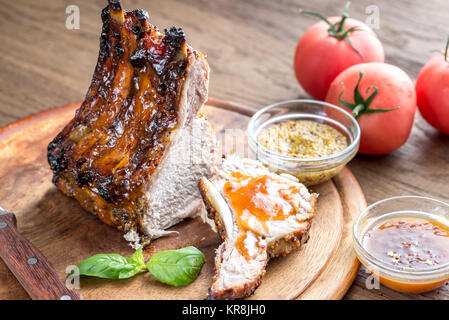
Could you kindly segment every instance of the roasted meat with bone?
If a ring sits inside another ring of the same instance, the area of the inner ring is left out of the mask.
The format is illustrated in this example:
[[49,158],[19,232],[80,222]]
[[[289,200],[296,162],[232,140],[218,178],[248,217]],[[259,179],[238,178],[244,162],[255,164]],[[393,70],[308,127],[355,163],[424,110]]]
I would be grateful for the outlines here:
[[207,214],[202,218],[207,222],[219,233],[224,242],[218,248],[215,260],[215,273],[212,286],[209,291],[209,299],[234,299],[248,297],[259,286],[264,275],[267,263],[270,258],[284,256],[300,247],[308,238],[308,230],[315,215],[317,195],[309,193],[306,187],[300,183],[295,177],[285,174],[276,174],[271,172],[258,161],[234,156],[227,156],[210,179],[202,178],[200,182],[200,189],[207,208]]
[[99,56],[91,84],[84,101],[74,117],[48,146],[48,160],[54,174],[53,183],[68,196],[73,197],[87,210],[97,215],[104,222],[126,232],[125,238],[135,245],[166,234],[165,230],[185,218],[196,214],[202,202],[198,187],[199,178],[210,173],[218,154],[215,146],[214,133],[207,122],[198,112],[207,99],[209,72],[207,60],[202,54],[187,45],[184,33],[180,28],[173,27],[161,34],[149,21],[148,15],[143,9],[125,13],[119,0],[111,0],[102,13],[103,26],[101,34]]

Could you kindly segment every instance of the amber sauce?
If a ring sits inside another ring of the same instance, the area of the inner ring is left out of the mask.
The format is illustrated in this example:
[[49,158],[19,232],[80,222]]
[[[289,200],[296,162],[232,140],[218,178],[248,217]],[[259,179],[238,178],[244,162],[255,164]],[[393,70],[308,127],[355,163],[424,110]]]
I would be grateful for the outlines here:
[[[267,222],[271,220],[284,220],[289,216],[296,213],[300,205],[299,189],[289,184],[274,179],[266,175],[258,177],[247,176],[240,173],[232,173],[230,180],[224,184],[224,192],[230,203],[236,215],[236,221],[239,227],[240,233],[236,242],[236,247],[247,259],[251,258],[248,249],[245,245],[245,240],[247,237],[247,232],[250,231],[255,234],[258,240],[263,236],[263,232],[256,226],[249,223],[249,216],[255,217],[257,221],[264,230],[268,232]],[[256,245],[260,247],[259,241],[257,241]]]
[[413,269],[420,270],[444,264],[449,262],[449,230],[444,226],[419,218],[401,218],[387,221],[367,231],[364,237],[364,246],[369,253],[385,262],[396,266],[407,267]]
[[[410,270],[411,273],[437,267],[444,264],[449,263],[449,227],[438,222],[421,218],[413,217],[396,217],[377,224],[369,229],[365,234],[363,238],[363,246],[371,255],[392,266],[406,270]],[[444,283],[446,279],[425,283],[407,283],[383,277],[380,281],[385,285],[404,292],[418,293],[428,291],[433,289]]]

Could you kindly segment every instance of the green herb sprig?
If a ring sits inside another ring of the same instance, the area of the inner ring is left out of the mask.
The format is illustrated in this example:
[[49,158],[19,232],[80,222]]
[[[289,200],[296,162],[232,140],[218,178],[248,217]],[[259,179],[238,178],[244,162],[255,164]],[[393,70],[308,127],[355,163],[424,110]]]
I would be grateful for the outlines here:
[[196,247],[191,246],[180,249],[163,251],[159,252],[152,256],[147,265],[147,270],[157,279],[167,284],[175,286],[183,286],[191,283],[197,278],[204,262],[204,255]]
[[133,277],[142,270],[147,271],[160,281],[173,286],[182,286],[190,284],[197,278],[204,263],[204,256],[202,252],[193,246],[190,246],[176,250],[169,250],[158,252],[151,257],[146,265],[143,257],[142,248],[140,248],[130,257],[124,257],[118,254],[96,254],[82,261],[78,266],[79,275],[111,279],[124,279]]

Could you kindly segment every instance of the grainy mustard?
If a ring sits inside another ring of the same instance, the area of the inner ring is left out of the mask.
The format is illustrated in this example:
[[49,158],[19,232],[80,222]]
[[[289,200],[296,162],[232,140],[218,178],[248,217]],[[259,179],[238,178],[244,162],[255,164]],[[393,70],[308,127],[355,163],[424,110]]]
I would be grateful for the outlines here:
[[270,150],[286,156],[304,159],[321,158],[335,154],[345,149],[348,145],[347,139],[344,135],[334,128],[328,125],[308,120],[299,120],[295,121],[288,121],[276,124],[270,127],[263,132],[259,138],[259,142],[266,148]]
[[[259,143],[266,148],[282,155],[302,159],[318,159],[338,153],[348,147],[348,138],[336,129],[328,125],[313,121],[307,120],[297,120],[295,121],[288,121],[276,124],[266,129],[258,138]],[[296,172],[294,170],[288,173],[295,175],[301,182],[308,186],[318,184],[328,180],[341,170],[344,165],[342,165],[318,172],[313,170],[310,171],[301,169]]]

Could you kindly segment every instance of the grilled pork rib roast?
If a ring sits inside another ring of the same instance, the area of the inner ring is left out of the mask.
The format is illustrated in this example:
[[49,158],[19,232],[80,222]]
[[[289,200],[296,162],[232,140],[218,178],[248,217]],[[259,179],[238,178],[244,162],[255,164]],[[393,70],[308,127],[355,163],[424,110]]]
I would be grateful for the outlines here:
[[279,175],[271,172],[258,161],[231,156],[227,156],[210,179],[202,178],[200,182],[200,188],[207,210],[207,216],[203,217],[220,235],[224,242],[218,248],[215,263],[215,273],[212,286],[209,291],[209,299],[234,299],[247,297],[260,285],[268,260],[277,257],[284,256],[300,247],[308,238],[308,230],[315,215],[317,195],[309,193],[306,187],[300,183],[295,177],[284,174]]
[[180,28],[172,27],[163,34],[149,23],[148,15],[143,9],[125,13],[119,0],[109,0],[109,4],[102,12],[103,26],[100,41],[99,56],[91,84],[85,99],[73,118],[48,146],[48,160],[54,174],[53,183],[68,196],[73,197],[87,210],[97,215],[103,222],[126,232],[125,238],[135,245],[166,234],[166,229],[183,219],[194,215],[202,204],[197,182],[202,176],[210,174],[218,153],[215,146],[213,131],[205,119],[196,115],[207,98],[209,70],[206,58],[186,44],[185,35]]

